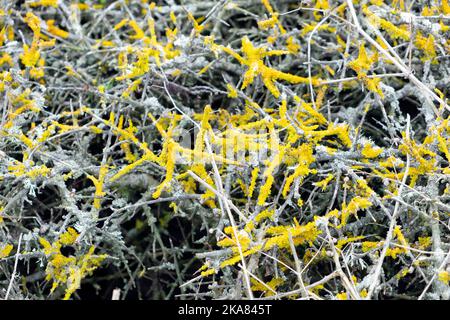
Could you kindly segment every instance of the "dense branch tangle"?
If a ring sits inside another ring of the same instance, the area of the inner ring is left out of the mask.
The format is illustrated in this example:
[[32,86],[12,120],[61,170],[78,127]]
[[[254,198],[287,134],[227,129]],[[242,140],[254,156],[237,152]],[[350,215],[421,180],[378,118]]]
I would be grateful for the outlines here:
[[[448,238],[450,135],[447,103],[450,7],[447,0],[430,2],[431,6],[408,0],[331,1],[319,0],[300,5],[297,1],[251,1],[187,2],[181,5],[176,1],[82,1],[32,0],[19,4],[3,0],[0,13],[0,88],[2,112],[0,134],[0,265],[4,276],[0,282],[7,298],[84,298],[83,286],[94,285],[108,299],[114,286],[120,287],[123,297],[154,298],[287,298],[314,299],[415,298],[449,299]],[[28,282],[26,288],[15,278],[20,271]]]

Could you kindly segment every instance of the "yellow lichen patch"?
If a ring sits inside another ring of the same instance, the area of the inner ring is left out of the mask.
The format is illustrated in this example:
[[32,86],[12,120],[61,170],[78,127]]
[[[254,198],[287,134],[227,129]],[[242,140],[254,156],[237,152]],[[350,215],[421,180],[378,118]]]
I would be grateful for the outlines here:
[[336,248],[338,249],[342,249],[345,245],[349,243],[355,242],[357,241],[366,238],[363,236],[358,236],[354,237],[350,237],[338,240],[337,245],[336,243]]
[[372,206],[372,202],[365,198],[357,196],[350,200],[351,201],[347,204],[343,203],[342,205],[342,209],[340,214],[341,222],[337,227],[338,228],[345,226],[350,215],[356,215],[359,210],[363,210],[368,208]]
[[40,57],[40,54],[39,49],[36,42],[32,42],[34,43],[31,46],[31,47],[26,44],[23,45],[23,53],[20,57],[22,63],[27,67],[34,67],[38,61]]
[[381,78],[377,77],[374,78],[364,77],[364,82],[366,86],[366,88],[370,91],[378,94],[381,98],[382,99],[384,99],[384,95],[382,91],[380,86]]
[[39,1],[34,1],[30,3],[30,6],[33,7],[38,7],[40,6],[47,7],[49,6],[57,8],[59,4],[59,0],[37,0]]
[[102,264],[101,263],[108,255],[94,255],[95,246],[91,246],[86,253],[77,253],[76,256],[71,255],[67,257],[61,253],[61,247],[64,245],[74,245],[79,235],[74,228],[69,228],[65,233],[61,234],[57,241],[52,244],[42,237],[39,241],[48,260],[46,271],[46,280],[48,281],[52,280],[52,285],[51,292],[63,284],[66,286],[64,300],[68,300],[75,291],[80,287],[82,279],[89,275]]
[[[393,259],[397,259],[398,255],[408,253],[409,247],[408,243],[403,235],[399,226],[395,226],[393,238],[399,241],[402,246],[403,247],[397,246],[387,248],[386,255],[387,257],[391,257]],[[382,250],[384,243],[384,241],[375,242],[371,241],[363,241],[362,244],[362,252],[366,252],[374,250]]]
[[229,234],[232,238],[225,238],[221,240],[217,243],[218,246],[223,247],[234,247],[232,248],[235,254],[239,252],[238,246],[240,246],[242,251],[243,251],[247,250],[250,244],[251,240],[248,235],[245,231],[238,232],[238,237],[236,240],[235,233],[236,232],[233,232],[231,227],[227,227],[229,228],[225,228],[225,233]]
[[312,243],[322,232],[316,228],[315,222],[310,222],[305,225],[299,225],[297,222],[294,227],[286,226],[269,227],[266,233],[273,236],[268,238],[263,249],[268,250],[274,247],[283,248],[290,248],[289,233],[293,239],[294,245],[298,245],[306,243]]
[[414,140],[406,137],[405,133],[402,133],[403,139],[404,142],[399,146],[399,150],[404,154],[410,154],[415,161],[414,166],[410,168],[409,173],[411,179],[410,186],[414,186],[419,176],[422,175],[434,172],[434,164],[436,160],[436,153],[428,149],[427,146],[426,141],[421,145],[417,144]]
[[128,24],[129,20],[128,18],[125,18],[123,19],[113,27],[113,30],[117,31],[118,30],[123,27],[127,24]]
[[216,270],[214,269],[207,269],[209,270],[202,271],[201,274],[202,277],[206,277],[210,275],[212,275],[216,273]]
[[145,37],[145,33],[135,20],[132,20],[128,22],[129,26],[132,28],[135,33],[134,35],[130,36],[131,39],[140,40],[144,38]]
[[300,179],[305,176],[311,173],[315,173],[317,171],[309,169],[309,166],[313,163],[315,159],[313,156],[313,151],[311,145],[307,144],[302,144],[298,149],[300,158],[297,166],[294,171],[291,175],[287,177],[285,185],[282,191],[283,196],[286,198],[292,184],[296,179]]
[[75,229],[71,227],[69,227],[65,233],[61,234],[59,241],[62,245],[70,245],[74,244],[79,235]]
[[442,13],[446,14],[444,15],[449,15],[450,13],[450,5],[448,1],[449,0],[442,0],[441,3],[441,9]]
[[326,10],[330,9],[330,5],[329,0],[317,0],[314,7],[314,8],[318,10],[313,12],[314,16],[317,21],[323,16],[321,12],[321,11],[325,11],[326,13]]
[[339,300],[346,300],[348,299],[347,294],[346,292],[340,292],[342,293],[338,293],[336,296],[336,299]]
[[13,248],[14,247],[10,244],[5,244],[7,245],[3,245],[0,250],[0,259],[4,258],[9,256]]
[[[45,274],[44,286],[49,281],[52,298],[71,298],[87,277],[105,260],[104,249],[112,253],[115,273],[108,276],[111,281],[129,274],[120,298],[129,299],[127,284],[156,272],[184,283],[184,294],[223,299],[236,294],[241,298],[333,299],[376,298],[377,288],[389,274],[389,292],[413,299],[422,294],[413,289],[423,280],[417,270],[420,265],[441,287],[448,282],[447,266],[438,267],[432,260],[437,248],[447,246],[448,197],[450,193],[450,120],[448,116],[447,59],[450,54],[449,0],[431,2],[394,0],[339,1],[317,0],[298,4],[267,0],[194,3],[188,0],[175,7],[151,0],[97,1],[26,0],[23,4],[0,9],[0,95],[3,99],[0,132],[0,233],[5,237],[0,246],[0,259],[6,270],[13,271],[15,261],[38,256],[38,264],[29,266],[37,274]],[[36,277],[27,277],[22,284],[12,280],[12,292],[45,299]],[[156,297],[167,298],[175,293],[156,277],[149,291],[137,286],[135,291],[141,298]],[[190,266],[192,253],[204,263],[195,273]],[[369,272],[378,268],[384,271],[367,283]],[[94,277],[91,285],[103,292],[103,282]],[[218,286],[209,286],[202,277],[213,277]],[[432,293],[445,299],[442,289]],[[341,278],[339,263],[347,276]],[[180,235],[173,239],[173,226]]]
[[167,144],[167,159],[165,167],[166,167],[166,175],[164,180],[158,187],[152,195],[153,198],[158,198],[160,195],[162,191],[170,182],[172,180],[175,168],[175,159],[177,150],[177,146],[175,144],[172,140],[168,140],[166,146]]
[[[228,259],[223,261],[220,265],[220,268],[224,268],[230,266],[232,266],[236,264],[240,261],[241,261],[241,256],[238,254]],[[261,249],[261,246],[256,246],[242,253],[243,257],[246,257],[251,255],[257,252]]]
[[101,208],[101,202],[103,197],[106,193],[103,191],[103,187],[105,180],[106,175],[108,172],[108,168],[106,165],[102,165],[99,170],[98,178],[95,177],[91,175],[87,175],[87,176],[93,183],[95,187],[95,189],[93,207],[98,210]]
[[400,280],[401,279],[408,275],[410,272],[409,268],[404,268],[401,270],[395,275],[396,279]]
[[277,278],[275,277],[268,282],[263,284],[257,280],[253,279],[254,278],[251,279],[252,285],[251,290],[256,291],[264,292],[265,296],[268,297],[273,296],[276,291],[278,287],[284,283],[284,280],[281,278]]
[[[242,89],[245,89],[248,85],[252,84],[256,76],[261,76],[263,83],[267,88],[275,97],[279,97],[280,93],[274,82],[281,79],[282,80],[292,83],[309,83],[310,79],[282,72],[269,67],[265,65],[262,59],[265,57],[272,56],[283,55],[289,53],[288,51],[276,50],[269,51],[264,47],[255,48],[247,37],[243,37],[241,49],[244,54],[244,57],[236,53],[235,51],[228,47],[222,47],[222,50],[235,58],[243,65],[247,66],[248,68],[244,75],[244,80],[242,84]],[[319,81],[312,78],[313,85],[317,85]]]
[[314,183],[315,186],[321,188],[323,192],[326,189],[330,181],[334,178],[333,174],[328,174],[327,177],[322,180],[318,182]]
[[188,17],[189,19],[192,23],[196,34],[198,35],[203,31],[205,26],[200,24],[199,22],[204,19],[202,18],[195,19],[192,13],[188,13]]
[[364,14],[368,17],[369,22],[376,27],[383,29],[393,39],[401,39],[409,42],[410,37],[410,33],[407,29],[402,27],[398,27],[391,22],[385,19],[379,17],[371,11],[364,4],[363,9]]
[[14,64],[13,60],[11,56],[12,55],[6,54],[8,53],[3,53],[3,54],[0,58],[0,66],[4,66],[2,65],[7,64],[10,66],[13,66]]
[[383,151],[384,150],[378,147],[373,147],[372,144],[368,143],[365,143],[361,153],[364,157],[369,159],[378,157]]
[[275,212],[274,210],[270,210],[266,209],[258,214],[255,218],[255,222],[259,223],[260,222],[265,219],[272,218]]
[[357,59],[350,62],[349,62],[348,66],[356,72],[360,76],[365,74],[370,70],[372,65],[377,61],[378,57],[378,56],[375,52],[370,58],[367,54],[364,44],[362,44],[359,48],[358,58]]
[[228,96],[228,97],[233,98],[237,98],[238,96],[238,94],[236,88],[231,85],[232,84],[227,84]]
[[429,33],[428,37],[424,37],[420,32],[416,35],[415,41],[416,42],[414,42],[417,47],[418,48],[423,51],[425,60],[433,60],[436,56],[437,55],[435,47],[435,39],[433,35]]
[[47,20],[46,23],[48,32],[55,36],[66,39],[67,38],[69,37],[69,33],[66,31],[61,29],[54,25],[55,24],[55,20]]
[[439,281],[440,281],[446,284],[447,286],[449,283],[450,279],[450,275],[448,271],[441,271],[440,273],[439,271],[438,277]]
[[299,44],[297,44],[293,36],[289,37],[288,37],[286,41],[286,47],[291,54],[297,54],[299,51],[301,47]]
[[431,237],[418,237],[419,246],[419,249],[424,250],[431,246],[432,242]]
[[269,0],[261,0],[261,1],[265,8],[269,13],[271,17],[269,19],[258,21],[258,25],[262,30],[274,28],[276,25],[281,34],[285,34],[286,32],[281,23],[279,20],[279,13],[274,10]]
[[331,25],[326,23],[318,25],[317,26],[317,22],[314,22],[304,25],[300,33],[301,36],[304,37],[308,34],[314,30],[321,31],[326,31],[331,33],[335,33],[336,32],[336,28],[329,26]]

